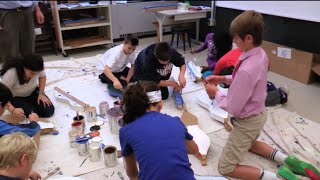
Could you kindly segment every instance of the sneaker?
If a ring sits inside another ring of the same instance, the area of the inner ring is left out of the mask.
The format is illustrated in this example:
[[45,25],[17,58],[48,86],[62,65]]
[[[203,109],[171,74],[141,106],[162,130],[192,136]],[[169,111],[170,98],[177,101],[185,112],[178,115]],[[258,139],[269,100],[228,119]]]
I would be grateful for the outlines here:
[[280,103],[283,104],[287,103],[288,99],[288,96],[289,90],[287,86],[283,86],[285,87],[281,87],[277,90],[279,91],[281,95],[280,99]]
[[285,180],[299,180],[299,178],[293,174],[294,173],[290,171],[287,167],[283,166],[281,166],[278,170],[277,174],[276,175],[277,177],[282,179]]
[[289,95],[289,89],[287,85],[285,85],[278,88],[282,89],[287,95]]
[[312,165],[308,163],[304,162],[293,156],[288,156],[285,160],[285,165],[293,172],[297,174],[302,175],[308,177],[313,180],[320,180],[320,172]]

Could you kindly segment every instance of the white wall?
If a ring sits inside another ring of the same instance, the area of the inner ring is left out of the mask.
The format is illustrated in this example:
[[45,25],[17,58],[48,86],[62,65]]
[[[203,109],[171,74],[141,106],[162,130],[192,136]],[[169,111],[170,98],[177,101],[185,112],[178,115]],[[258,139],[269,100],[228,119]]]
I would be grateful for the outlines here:
[[254,10],[264,14],[266,14],[285,17],[296,19],[316,22],[320,23],[320,1],[217,1],[217,6],[220,7],[235,9],[242,10]]

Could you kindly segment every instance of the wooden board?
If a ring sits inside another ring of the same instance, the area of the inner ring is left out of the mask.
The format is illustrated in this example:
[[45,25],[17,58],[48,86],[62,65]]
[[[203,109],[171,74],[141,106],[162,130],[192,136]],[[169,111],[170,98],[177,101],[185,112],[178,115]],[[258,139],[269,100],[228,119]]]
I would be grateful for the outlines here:
[[98,20],[89,20],[91,21],[78,22],[72,23],[64,24],[64,27],[71,27],[85,25],[98,23],[100,21]]
[[93,43],[106,40],[107,39],[103,36],[93,36],[89,37],[86,37],[73,39],[65,40],[64,42],[65,46],[77,47],[85,44]]
[[177,9],[177,6],[171,6],[167,7],[159,7],[144,9],[144,12],[154,12],[166,10],[172,10]]

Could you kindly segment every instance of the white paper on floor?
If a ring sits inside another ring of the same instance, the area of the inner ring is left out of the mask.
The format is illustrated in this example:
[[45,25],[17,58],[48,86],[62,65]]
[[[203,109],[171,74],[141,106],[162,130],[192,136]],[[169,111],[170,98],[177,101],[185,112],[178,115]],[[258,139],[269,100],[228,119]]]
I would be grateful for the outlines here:
[[[52,82],[46,88],[46,92],[52,101],[56,108],[54,116],[48,119],[52,123],[53,123],[59,132],[59,135],[45,135],[41,136],[38,157],[34,165],[34,169],[40,171],[41,175],[46,175],[49,170],[59,166],[64,175],[72,176],[80,173],[91,172],[103,168],[104,166],[103,160],[93,163],[88,160],[79,168],[86,156],[78,156],[76,149],[70,148],[69,141],[68,132],[71,128],[72,118],[76,115],[76,111],[67,104],[58,102],[54,96],[54,92],[53,88],[56,86],[70,93],[79,99],[97,108],[97,112],[99,115],[98,104],[103,101],[108,101],[110,106],[112,106],[112,102],[116,100],[108,95],[106,85],[102,84],[98,78],[97,72],[95,68],[95,63],[100,55],[92,57],[67,60],[46,62],[44,65],[50,67],[46,69],[48,82]],[[186,73],[187,84],[186,88],[181,92],[189,112],[197,116],[199,121],[199,126],[205,133],[209,134],[211,141],[211,146],[207,157],[208,165],[203,167],[195,156],[188,156],[195,174],[200,175],[219,175],[217,168],[218,158],[229,134],[223,128],[222,124],[210,118],[209,112],[198,104],[196,95],[203,89],[202,83],[197,83],[191,82],[191,78]],[[269,170],[275,170],[275,165],[269,161],[252,154],[246,154],[244,163],[257,166]],[[109,145],[113,145],[120,149],[118,136],[110,133],[109,126],[106,122],[102,127],[100,131],[104,144]],[[165,105],[162,112],[174,116],[181,116],[182,111],[176,108],[172,97],[165,101]],[[309,120],[303,119],[309,126],[302,124],[297,124],[299,130],[311,137],[313,135],[308,132],[308,128],[315,128],[315,132],[320,131],[319,124],[315,124]],[[290,112],[280,108],[273,111],[280,111],[278,121],[286,121],[287,116],[284,114],[290,114]],[[272,142],[269,137],[262,133],[261,139],[275,146]],[[122,159],[120,159],[120,164],[113,169],[120,171],[125,174],[122,164]],[[174,68],[172,75],[176,77],[179,72],[179,68]],[[310,155],[316,153],[316,151],[307,149]],[[87,129],[94,124],[92,123],[87,123]],[[267,124],[271,129],[275,129],[274,125]],[[98,116],[98,120],[107,121],[107,119],[103,119]],[[275,133],[271,133],[272,137],[278,135]],[[307,132],[303,132],[303,127]],[[317,139],[317,148],[319,144]],[[80,114],[85,115],[81,111]],[[292,145],[293,142],[288,145]]]

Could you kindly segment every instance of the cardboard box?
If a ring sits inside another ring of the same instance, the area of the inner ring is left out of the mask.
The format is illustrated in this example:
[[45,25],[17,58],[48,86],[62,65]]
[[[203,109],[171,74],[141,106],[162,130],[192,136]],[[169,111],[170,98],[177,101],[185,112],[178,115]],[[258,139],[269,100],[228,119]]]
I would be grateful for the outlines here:
[[270,71],[274,72],[305,84],[309,84],[313,82],[320,74],[320,55],[307,52],[295,49],[266,41],[263,41],[262,47],[266,52],[268,56],[270,63]]

